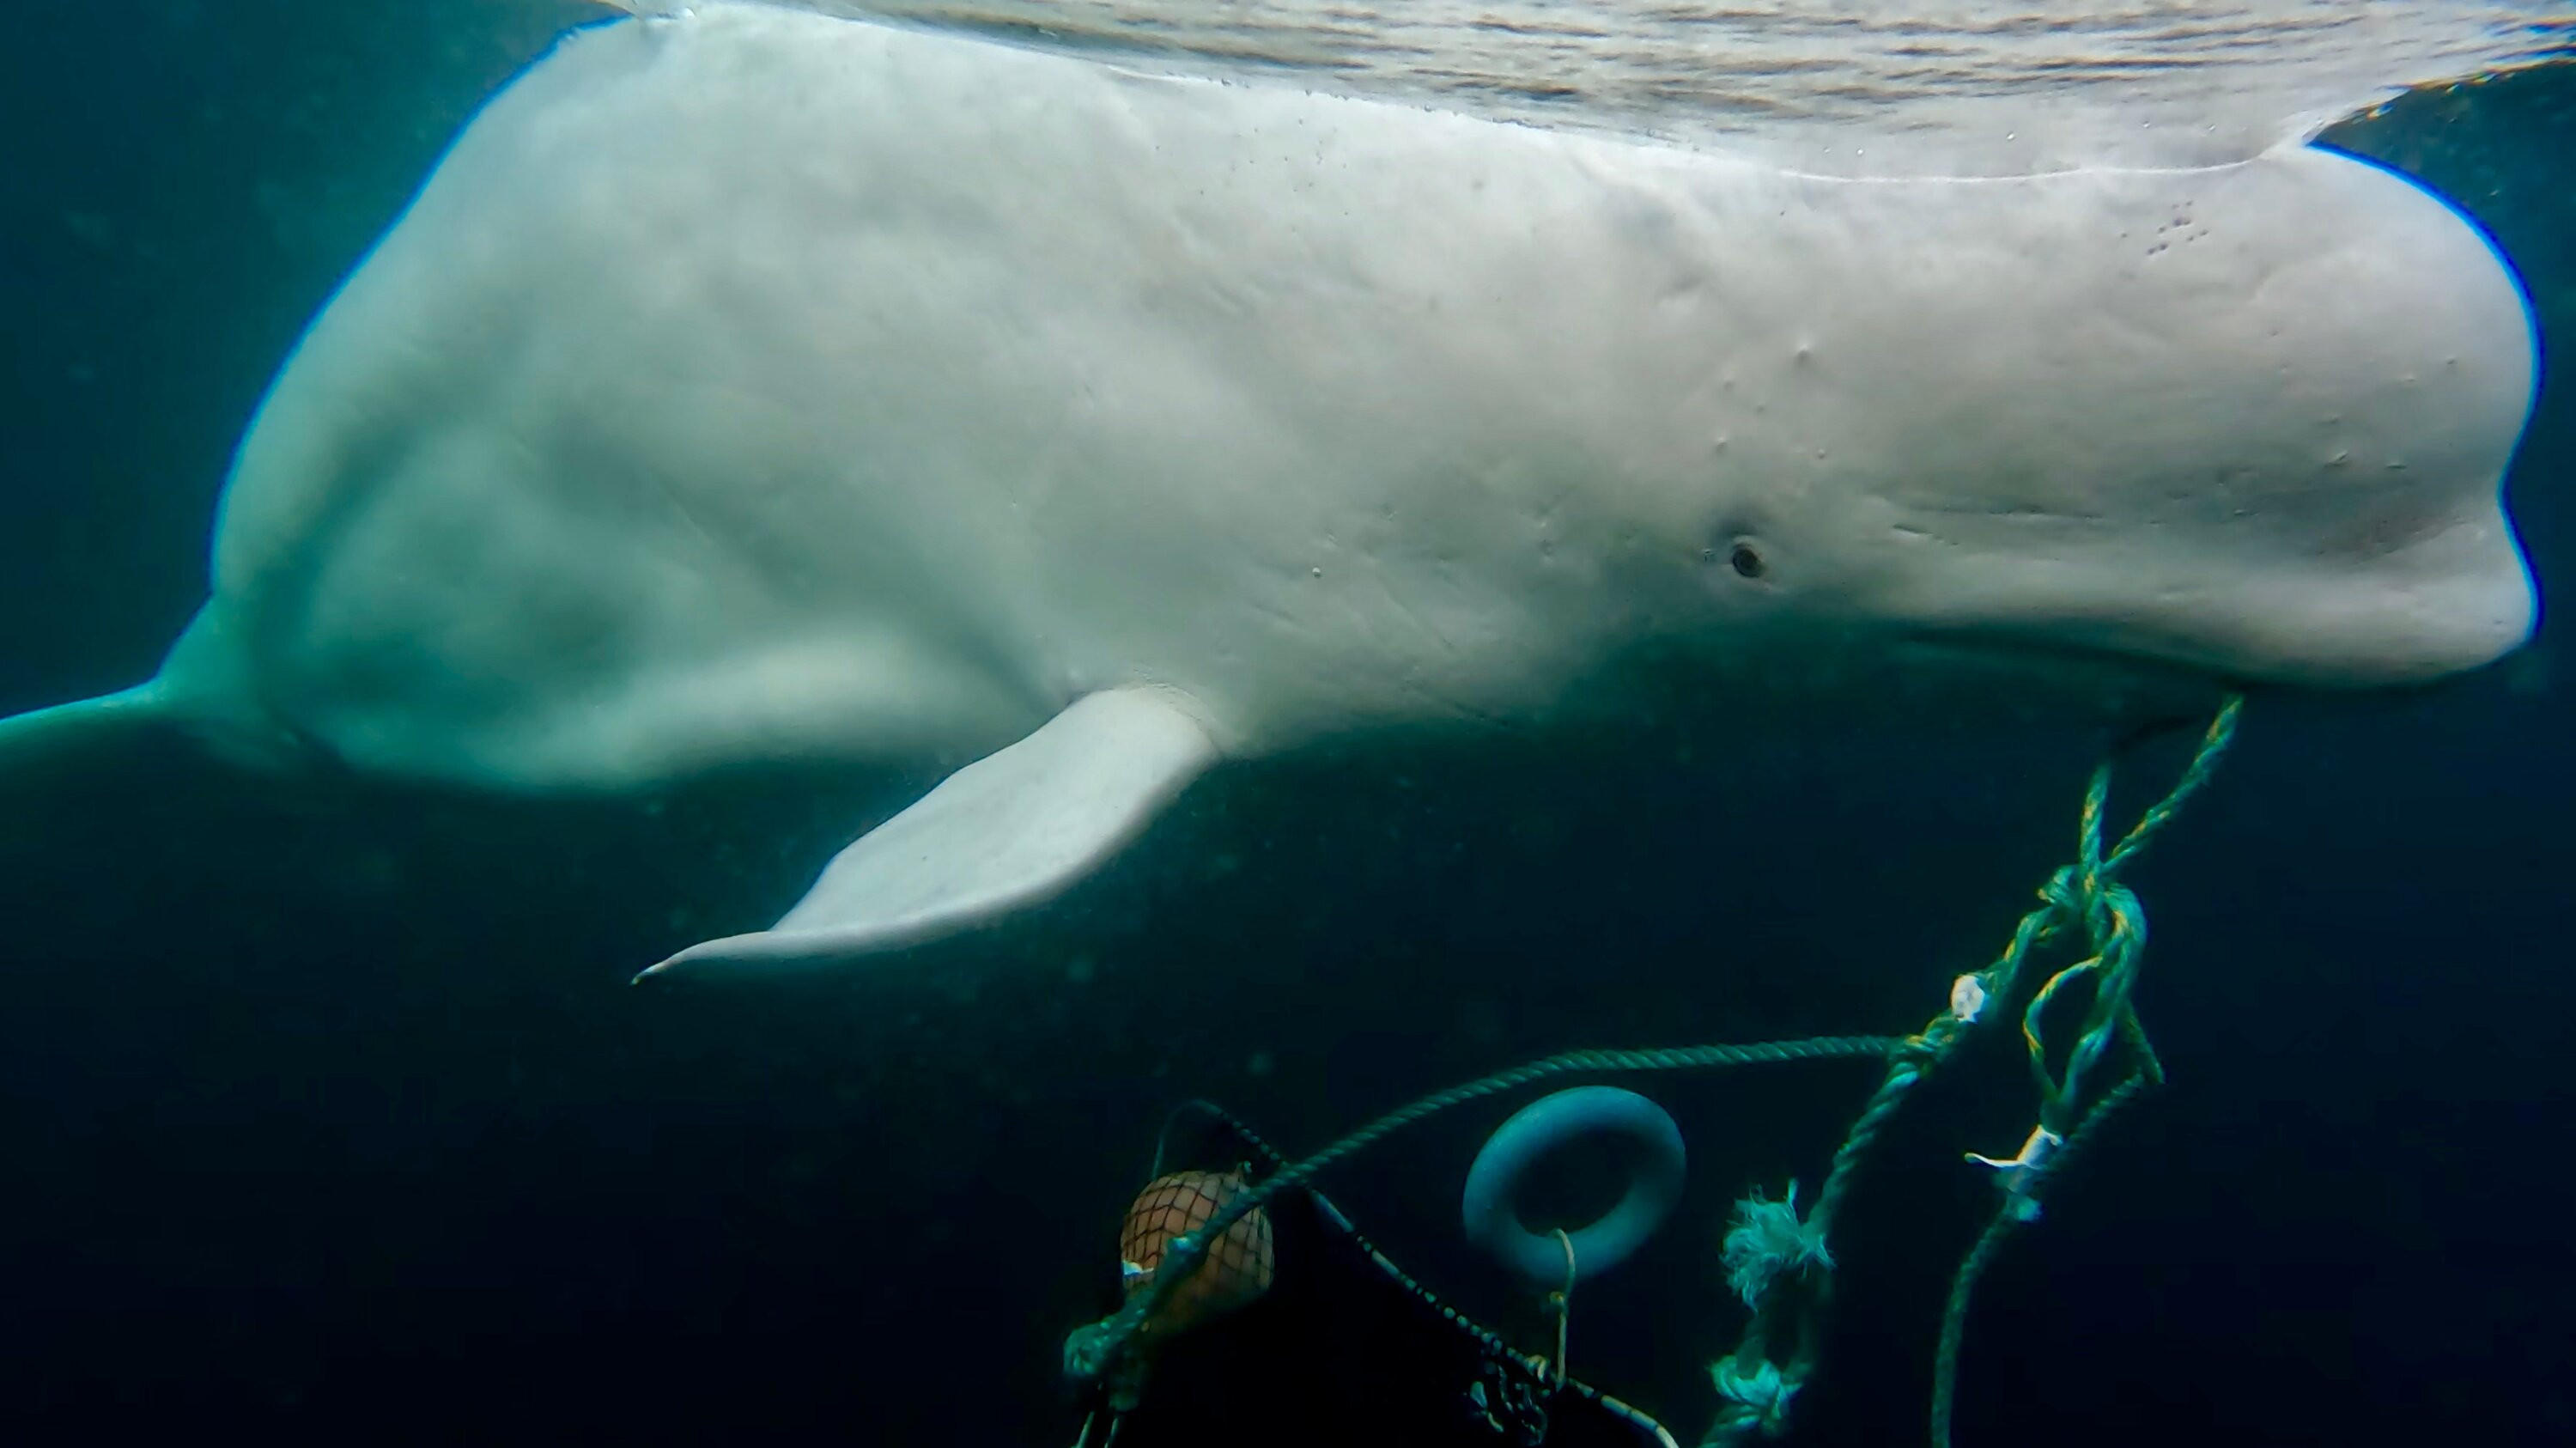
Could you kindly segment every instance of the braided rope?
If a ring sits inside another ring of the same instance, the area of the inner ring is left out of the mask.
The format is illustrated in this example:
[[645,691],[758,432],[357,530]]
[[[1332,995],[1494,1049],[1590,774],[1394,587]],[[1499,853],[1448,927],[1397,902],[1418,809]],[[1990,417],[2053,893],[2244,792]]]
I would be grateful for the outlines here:
[[[2061,940],[2081,936],[2092,954],[2050,975],[2032,995],[2020,1022],[2054,1155],[2013,1171],[2007,1201],[1955,1277],[1935,1368],[1935,1448],[1946,1448],[1960,1338],[1975,1284],[2013,1229],[2031,1218],[2042,1173],[2061,1169],[2071,1147],[2109,1112],[2165,1078],[2130,999],[2147,938],[2144,906],[2115,875],[2139,856],[2209,782],[2235,734],[2243,699],[2231,695],[2216,712],[2178,781],[2106,851],[2103,828],[2118,749],[2096,766],[2089,780],[2079,819],[2077,862],[2055,872],[1997,960],[1973,976],[1979,998],[2002,1003],[2018,996],[2038,954]],[[1758,1303],[1736,1350],[1711,1368],[1723,1404],[1701,1448],[1730,1448],[1785,1431],[1787,1406],[1816,1366],[1832,1287],[1829,1273],[1784,1273]],[[1821,1248],[1858,1172],[1906,1097],[1971,1036],[1976,1021],[1953,1006],[1908,1041],[1837,1151],[1803,1234]],[[2039,1019],[2060,990],[2088,978],[2096,984],[2083,1026],[2062,1075],[2050,1071]],[[2083,1080],[2115,1040],[2128,1045],[2136,1073],[2089,1110],[2083,1109]],[[1785,1358],[1770,1356],[1791,1317],[1796,1328]]]

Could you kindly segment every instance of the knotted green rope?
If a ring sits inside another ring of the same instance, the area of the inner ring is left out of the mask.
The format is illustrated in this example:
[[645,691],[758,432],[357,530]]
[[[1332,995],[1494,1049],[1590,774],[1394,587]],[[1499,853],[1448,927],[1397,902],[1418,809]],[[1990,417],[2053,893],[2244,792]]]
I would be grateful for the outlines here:
[[[2077,862],[2056,871],[1996,962],[1954,983],[1951,1006],[1906,1043],[1838,1150],[1814,1207],[1793,1235],[1774,1226],[1765,1236],[1787,1240],[1821,1269],[1748,1273],[1761,1289],[1746,1296],[1754,1313],[1736,1350],[1711,1368],[1722,1404],[1701,1448],[1728,1448],[1785,1431],[1788,1405],[1817,1365],[1832,1287],[1828,1234],[1857,1173],[1904,1098],[1968,1039],[1989,1004],[2017,998],[2039,954],[2062,939],[2081,937],[2091,954],[2052,975],[2033,993],[2022,1017],[2024,1040],[2041,1097],[2040,1125],[2015,1161],[1997,1164],[2006,1174],[2006,1201],[1955,1277],[1937,1353],[1932,1422],[1934,1448],[1947,1448],[1959,1348],[1975,1284],[2013,1229],[2035,1217],[2039,1182],[2104,1116],[2162,1079],[2162,1071],[2130,1000],[2146,941],[2145,914],[2136,894],[2116,878],[2206,785],[2234,736],[2243,699],[2232,695],[2214,716],[2177,783],[2106,852],[2103,831],[2113,773],[2124,751],[2114,750],[2091,775],[2080,819]],[[2061,1073],[2050,1071],[2040,1019],[2061,989],[2086,978],[2096,983],[2082,1029]],[[2115,1040],[2128,1043],[2136,1073],[2088,1106],[2083,1082]],[[1765,1205],[1756,1198],[1739,1207],[1739,1224]]]
[[[2018,1159],[2004,1164],[2006,1199],[1959,1268],[1943,1315],[1929,1423],[1932,1448],[1950,1448],[1959,1352],[1976,1285],[2011,1234],[2039,1216],[2039,1191],[2112,1114],[2164,1079],[2164,1070],[2134,1009],[2133,992],[2147,937],[2145,913],[2135,893],[2114,878],[2209,780],[2235,734],[2243,699],[2232,695],[2209,724],[2187,769],[2165,799],[2149,810],[2106,854],[2101,843],[2112,761],[2097,768],[2086,795],[2078,863],[2059,871],[2043,892],[2043,906],[2026,919],[2012,951],[1990,971],[2006,998],[2015,990],[2036,945],[2081,930],[2091,955],[2055,973],[2034,992],[2022,1016],[2022,1034],[2040,1100],[2040,1123]],[[2062,1072],[2050,1071],[2041,1018],[2062,988],[2089,977],[2095,988]],[[2084,1079],[2116,1042],[2126,1043],[2132,1062],[2130,1074],[2092,1100],[2084,1092]]]

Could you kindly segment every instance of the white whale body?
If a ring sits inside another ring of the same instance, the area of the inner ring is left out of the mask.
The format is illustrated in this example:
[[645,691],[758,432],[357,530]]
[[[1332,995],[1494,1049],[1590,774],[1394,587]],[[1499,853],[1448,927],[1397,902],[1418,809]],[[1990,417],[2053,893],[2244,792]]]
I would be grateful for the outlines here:
[[637,790],[733,763],[972,764],[845,851],[776,928],[686,949],[665,965],[838,961],[950,934],[1065,889],[1212,765],[1378,725],[1519,722],[1620,708],[1618,661],[1708,673],[1747,711],[1829,674],[1847,691],[1970,656],[2027,670],[2176,670],[2238,683],[2367,688],[2421,683],[2496,660],[2529,634],[2535,594],[2499,493],[2534,391],[2532,324],[2512,275],[2473,226],[2403,177],[2299,144],[2214,166],[1879,180],[1806,176],[1719,155],[1275,87],[1175,78],[977,40],[749,5],[581,30],[492,101],[294,351],[241,446],[220,515],[210,600],[148,684],[0,724],[0,768],[23,769],[142,730],[179,729],[259,769],[320,759],[381,776],[523,792]]

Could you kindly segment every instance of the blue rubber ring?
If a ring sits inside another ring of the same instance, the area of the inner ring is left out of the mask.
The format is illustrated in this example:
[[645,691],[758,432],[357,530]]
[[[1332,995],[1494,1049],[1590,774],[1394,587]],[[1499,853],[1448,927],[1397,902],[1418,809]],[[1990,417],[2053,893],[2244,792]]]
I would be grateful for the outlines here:
[[1537,1235],[1521,1223],[1515,1206],[1522,1181],[1542,1156],[1571,1140],[1605,1134],[1627,1138],[1643,1148],[1643,1160],[1621,1201],[1600,1219],[1570,1233],[1579,1278],[1597,1275],[1625,1260],[1655,1232],[1681,1197],[1686,1174],[1685,1144],[1672,1118],[1652,1101],[1633,1092],[1605,1085],[1558,1091],[1517,1112],[1490,1136],[1468,1172],[1463,1199],[1463,1222],[1468,1237],[1498,1258],[1509,1271],[1537,1290],[1556,1290],[1566,1282],[1564,1250],[1553,1234]]

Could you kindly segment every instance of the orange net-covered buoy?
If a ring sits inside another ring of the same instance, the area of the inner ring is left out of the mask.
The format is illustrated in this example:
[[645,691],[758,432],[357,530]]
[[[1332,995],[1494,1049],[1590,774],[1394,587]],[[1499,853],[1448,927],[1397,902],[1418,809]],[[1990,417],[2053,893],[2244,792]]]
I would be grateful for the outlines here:
[[[1271,1225],[1265,1213],[1257,1208],[1230,1226],[1212,1245],[1198,1267],[1161,1302],[1143,1326],[1147,1332],[1160,1336],[1184,1331],[1254,1301],[1272,1285],[1275,1263]],[[1164,1175],[1146,1186],[1129,1209],[1121,1236],[1121,1252],[1130,1296],[1150,1282],[1171,1240],[1199,1229],[1247,1185],[1239,1175],[1191,1171]]]

